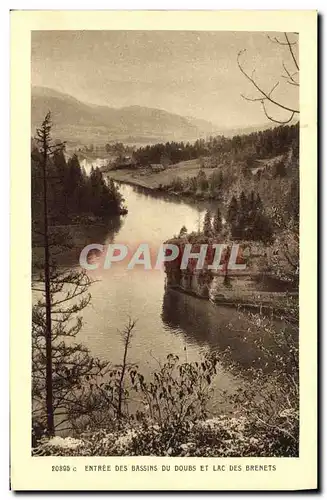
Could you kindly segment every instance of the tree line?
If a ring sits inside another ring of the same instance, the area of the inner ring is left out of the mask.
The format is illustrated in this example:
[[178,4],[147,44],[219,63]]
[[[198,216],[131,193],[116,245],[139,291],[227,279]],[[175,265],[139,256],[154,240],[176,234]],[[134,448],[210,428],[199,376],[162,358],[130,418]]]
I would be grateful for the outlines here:
[[175,164],[179,162],[209,156],[215,155],[221,162],[232,159],[239,161],[249,161],[253,159],[267,158],[286,153],[293,144],[297,142],[299,131],[299,123],[288,126],[280,126],[262,131],[253,132],[245,135],[236,135],[230,138],[223,136],[211,137],[207,140],[203,139],[199,139],[193,143],[187,142],[175,142],[175,141],[150,145],[137,149],[133,154],[134,161],[138,164],[145,166],[151,164]]
[[[135,323],[130,320],[121,334],[124,348],[121,362],[114,364],[94,358],[86,347],[75,339],[82,326],[81,312],[90,302],[89,288],[92,282],[84,270],[62,268],[56,265],[55,256],[58,248],[69,245],[68,236],[56,227],[54,232],[49,232],[49,223],[57,206],[51,202],[55,156],[62,153],[62,147],[51,140],[51,124],[49,114],[37,132],[38,156],[40,179],[43,183],[43,189],[40,193],[40,208],[43,212],[42,222],[39,226],[44,255],[39,276],[33,279],[33,289],[37,297],[32,310],[32,375],[33,419],[32,444],[35,454],[56,454],[49,439],[64,429],[74,436],[81,437],[86,428],[89,432],[88,443],[94,442],[96,449],[76,450],[76,453],[91,455],[95,454],[182,455],[186,442],[195,442],[195,449],[188,454],[207,454],[212,447],[212,432],[204,433],[200,423],[208,417],[207,405],[210,398],[210,387],[217,372],[217,357],[209,355],[200,362],[180,362],[177,356],[170,354],[166,362],[147,379],[139,371],[137,365],[129,361],[128,354]],[[246,433],[232,449],[229,432],[233,433],[233,422],[221,421],[224,426],[217,429],[217,443],[212,455],[221,454],[222,445],[226,456],[246,456],[260,453],[263,443],[274,443],[273,455],[297,455],[297,433],[296,420],[290,417],[286,422],[276,419],[261,423],[260,430],[256,424],[258,420],[253,413],[245,414],[246,424]],[[123,429],[132,429],[138,438],[131,441],[132,448],[117,449],[113,443],[104,448],[99,447],[104,435],[103,430],[109,430],[117,444]],[[136,393],[141,402],[141,409],[134,412],[130,404]],[[213,224],[213,230],[219,232],[221,225],[221,214],[217,211]],[[251,440],[253,436],[260,437],[260,443],[254,447]],[[293,403],[287,390],[287,400],[290,407]],[[197,434],[192,430],[200,426]],[[268,454],[265,447],[261,453]]]
[[[204,236],[209,237],[227,235],[236,240],[262,241],[266,243],[271,243],[274,235],[274,229],[272,221],[266,214],[260,195],[256,194],[252,191],[248,196],[242,191],[239,197],[233,195],[227,208],[225,217],[223,217],[222,209],[219,206],[214,213],[209,209],[206,210],[203,221],[202,232]],[[188,232],[184,225],[180,231],[179,237],[185,236]]]
[[[89,216],[102,217],[121,214],[123,206],[123,199],[112,179],[106,180],[99,168],[92,168],[89,176],[81,167],[76,153],[67,160],[65,156],[63,145],[58,145],[48,159],[47,170],[47,178],[48,204],[49,220],[51,224],[71,222],[77,216]],[[42,169],[44,160],[39,142],[35,141],[33,147],[31,157],[32,187],[32,214],[34,222],[43,221],[43,208],[44,186]]]
[[246,240],[261,241],[268,243],[272,241],[273,233],[273,225],[271,219],[266,215],[262,201],[259,194],[255,195],[253,191],[248,196],[242,191],[239,197],[233,196],[230,202],[227,213],[227,220],[230,227],[230,231],[233,238]]

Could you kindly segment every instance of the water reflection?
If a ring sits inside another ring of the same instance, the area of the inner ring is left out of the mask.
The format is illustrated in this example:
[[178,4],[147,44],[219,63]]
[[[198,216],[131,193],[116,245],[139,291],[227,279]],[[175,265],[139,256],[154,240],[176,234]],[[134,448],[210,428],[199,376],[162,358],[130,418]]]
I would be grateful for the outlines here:
[[197,211],[198,213],[202,213],[208,209],[214,213],[218,206],[220,207],[222,205],[216,200],[196,200],[190,196],[183,196],[170,193],[169,195],[166,191],[157,189],[152,189],[145,187],[133,184],[123,183],[117,180],[113,181],[123,190],[125,191],[126,189],[131,190],[135,193],[140,194],[144,198],[156,199],[165,201],[170,204],[185,205],[191,207]]
[[[97,220],[95,223],[55,226],[49,227],[52,261],[55,261],[57,265],[67,267],[75,267],[79,265],[79,257],[82,250],[85,246],[91,243],[101,243],[106,240],[109,243],[113,242],[116,235],[124,225],[125,216],[116,216],[105,219],[100,224]],[[43,243],[41,238],[33,235],[32,264],[32,268],[35,274],[38,267],[42,266],[44,255]]]
[[[165,274],[163,270],[153,270],[145,271],[142,266],[137,266],[132,270],[128,270],[125,262],[117,262],[109,269],[100,268],[89,272],[91,278],[95,280],[90,289],[92,297],[90,305],[83,310],[83,326],[78,335],[78,341],[86,345],[93,355],[117,364],[122,360],[123,347],[119,331],[123,329],[129,316],[138,320],[129,353],[129,361],[137,363],[145,376],[149,376],[158,366],[158,361],[163,362],[169,353],[179,354],[181,360],[190,361],[198,360],[207,349],[221,351],[230,345],[233,359],[250,364],[256,353],[250,350],[245,353],[238,330],[244,329],[244,318],[239,319],[236,310],[229,308],[219,308],[206,301],[172,291],[165,291]],[[73,242],[73,248],[68,252],[64,252],[59,256],[61,265],[67,267],[78,267],[80,251],[89,243],[98,243],[106,245],[110,243],[123,243],[135,248],[141,242],[149,243],[154,251],[163,242],[179,232],[182,226],[186,226],[189,231],[197,230],[199,223],[205,212],[205,207],[170,198],[160,194],[151,195],[138,188],[124,185],[120,187],[128,208],[128,215],[109,220],[100,225],[93,224],[66,227]],[[229,372],[228,366],[224,365],[219,367],[214,404],[218,404],[220,390],[233,391],[240,383],[239,379]],[[34,250],[34,256],[39,249],[43,254],[41,247]]]
[[172,332],[182,332],[188,342],[195,344],[201,347],[208,347],[212,350],[218,352],[225,352],[227,348],[229,352],[228,358],[245,368],[253,367],[260,355],[254,345],[245,344],[244,339],[249,324],[249,319],[247,314],[230,307],[220,307],[202,299],[193,297],[175,290],[165,290],[162,311],[162,319],[165,325],[170,328]]

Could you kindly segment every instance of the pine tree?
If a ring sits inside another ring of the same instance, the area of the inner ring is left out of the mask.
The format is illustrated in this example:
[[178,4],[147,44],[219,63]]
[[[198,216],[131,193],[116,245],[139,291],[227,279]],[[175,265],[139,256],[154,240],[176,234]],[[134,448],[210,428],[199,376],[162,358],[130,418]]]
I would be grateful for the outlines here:
[[187,235],[187,229],[185,225],[184,224],[180,230],[179,235],[179,237],[183,237]]
[[205,214],[204,220],[203,231],[204,235],[208,237],[212,236],[213,232],[211,218],[211,214],[209,210],[207,210]]
[[249,200],[248,205],[249,203],[249,212],[252,214],[256,209],[256,199],[254,191],[252,190],[250,194]]
[[238,221],[237,228],[238,238],[248,238],[250,230],[251,222],[251,216],[250,212],[251,204],[251,199],[248,199],[243,190],[241,193],[239,202],[240,206]]
[[249,206],[248,201],[244,192],[245,191],[242,191],[240,197],[239,201],[240,207],[240,212],[243,214],[247,214]]
[[206,174],[204,170],[200,169],[197,175],[196,180],[197,178],[197,183],[198,189],[202,191],[206,191],[207,190],[209,185]]
[[260,196],[258,192],[256,199],[256,201],[255,206],[257,211],[262,211],[263,209],[263,204]]
[[288,197],[285,208],[291,220],[298,226],[299,224],[299,189],[299,182],[297,177],[295,180],[293,180],[289,190]]
[[255,241],[261,241],[265,243],[269,243],[272,241],[273,233],[272,223],[268,216],[262,211],[258,211],[255,216],[252,225],[250,234],[250,238]]
[[51,137],[51,115],[49,111],[41,126],[37,131],[36,141],[40,147],[40,160],[42,168],[43,192],[43,233],[44,255],[44,307],[45,311],[44,320],[45,352],[45,395],[47,423],[47,430],[50,435],[54,435],[54,415],[53,398],[52,347],[52,309],[51,278],[50,245],[48,202],[48,171],[49,161],[54,152],[58,150],[59,146],[53,145]]
[[84,271],[64,269],[56,265],[56,253],[58,249],[73,248],[69,241],[69,232],[50,228],[49,221],[52,215],[49,203],[49,194],[53,185],[53,174],[54,156],[62,146],[51,142],[51,117],[49,112],[37,132],[36,141],[39,146],[38,153],[32,151],[32,162],[37,160],[38,172],[43,174],[38,180],[34,170],[34,178],[32,189],[37,188],[37,195],[43,202],[43,216],[33,220],[33,233],[37,232],[39,243],[44,249],[44,257],[38,262],[33,259],[36,268],[40,269],[39,276],[34,278],[32,286],[38,298],[32,309],[32,377],[33,423],[42,428],[51,436],[55,434],[55,415],[61,424],[68,420],[71,424],[79,416],[89,415],[93,411],[97,411],[101,402],[95,401],[91,386],[95,379],[103,374],[107,364],[91,357],[87,348],[78,343],[72,343],[82,325],[82,321],[78,314],[91,301],[88,291],[91,281]]
[[227,215],[227,221],[230,227],[231,232],[232,236],[235,236],[237,230],[239,211],[239,205],[236,197],[234,196],[233,196],[230,202]]
[[69,213],[73,215],[77,214],[83,211],[83,205],[84,197],[83,195],[84,181],[81,169],[78,158],[75,153],[67,162],[67,173],[65,178],[66,182],[64,187],[66,194],[67,192],[68,200]]
[[219,208],[218,206],[216,213],[214,217],[213,224],[213,230],[216,235],[220,234],[223,226],[222,223],[222,218],[221,213]]
[[53,153],[53,171],[54,179],[49,188],[51,194],[52,192],[52,197],[49,211],[55,222],[65,222],[70,211],[69,205],[70,197],[70,193],[67,187],[68,181],[68,171],[66,159],[63,150],[59,150]]

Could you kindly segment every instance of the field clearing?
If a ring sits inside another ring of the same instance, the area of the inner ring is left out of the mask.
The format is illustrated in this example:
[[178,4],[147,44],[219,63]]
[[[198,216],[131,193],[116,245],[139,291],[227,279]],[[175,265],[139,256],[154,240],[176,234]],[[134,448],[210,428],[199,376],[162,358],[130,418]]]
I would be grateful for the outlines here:
[[[195,177],[201,168],[201,163],[199,159],[184,161],[168,167],[163,171],[159,172],[152,172],[150,168],[134,169],[133,168],[118,170],[112,170],[107,172],[110,177],[118,181],[139,185],[151,189],[157,189],[158,187],[170,184],[174,178],[179,177],[182,179],[186,179],[188,177]],[[202,168],[208,177],[213,172],[213,168]]]

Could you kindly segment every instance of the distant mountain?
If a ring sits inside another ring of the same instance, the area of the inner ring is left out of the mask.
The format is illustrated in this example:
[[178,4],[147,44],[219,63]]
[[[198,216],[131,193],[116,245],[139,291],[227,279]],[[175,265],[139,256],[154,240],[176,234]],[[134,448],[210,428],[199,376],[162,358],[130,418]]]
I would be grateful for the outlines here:
[[48,88],[38,87],[32,87],[32,134],[34,135],[36,127],[40,125],[49,109],[52,113],[53,129],[53,137],[75,144],[102,144],[109,141],[144,143],[166,142],[173,140],[191,141],[217,133],[217,128],[210,122],[185,117],[162,110],[138,106],[130,106],[116,109],[105,106],[86,104],[69,95]]

